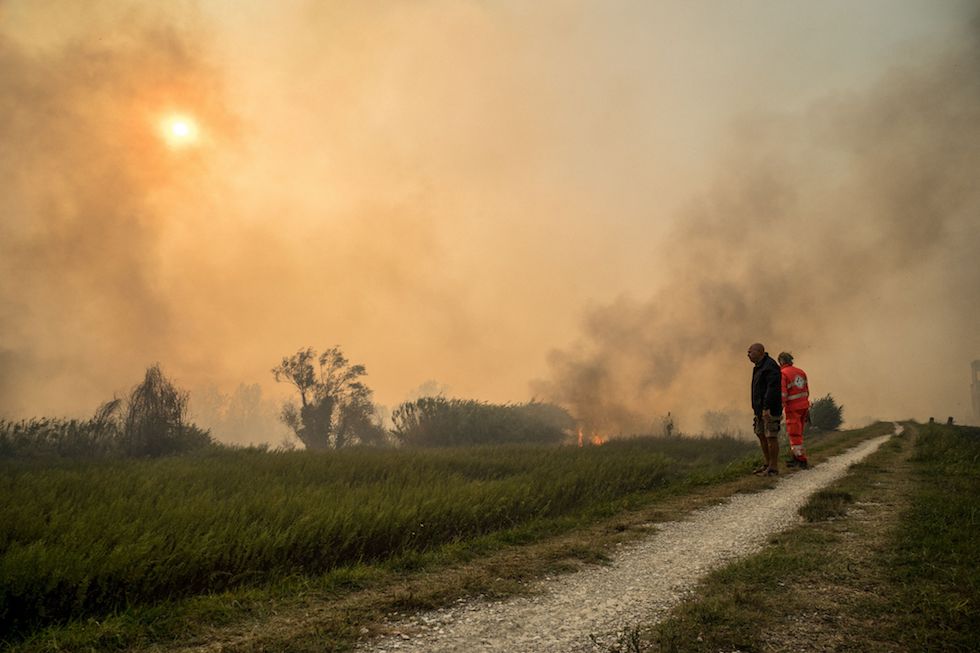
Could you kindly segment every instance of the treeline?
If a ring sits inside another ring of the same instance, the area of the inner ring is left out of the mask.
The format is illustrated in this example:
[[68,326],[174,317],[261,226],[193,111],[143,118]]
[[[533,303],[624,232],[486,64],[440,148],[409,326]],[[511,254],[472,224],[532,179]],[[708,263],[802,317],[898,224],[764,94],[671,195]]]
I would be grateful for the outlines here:
[[571,438],[576,422],[573,416],[560,406],[538,402],[502,405],[463,399],[448,399],[441,396],[425,397],[399,405],[392,413],[393,428],[387,430],[378,416],[372,392],[362,378],[367,375],[364,366],[351,363],[336,346],[319,354],[312,348],[302,349],[292,356],[286,357],[272,371],[276,380],[294,385],[299,396],[299,403],[285,404],[281,419],[310,450],[339,449],[355,445],[447,446],[517,443],[558,443]]
[[186,416],[188,395],[174,386],[163,374],[158,364],[147,369],[143,382],[134,387],[126,399],[116,398],[100,406],[91,419],[38,418],[18,421],[0,420],[0,458],[68,457],[75,458],[104,457],[154,457],[186,452],[216,445],[208,432],[189,422]]
[[[350,363],[337,346],[318,354],[310,347],[284,359],[272,372],[276,380],[292,384],[297,389],[299,403],[286,402],[279,417],[306,449],[315,451],[343,449],[355,446],[388,447],[428,447],[518,443],[554,444],[571,440],[576,421],[565,409],[553,404],[534,402],[502,405],[472,400],[425,397],[401,404],[393,411],[391,428],[383,423],[369,387],[364,383],[365,367]],[[160,457],[220,446],[207,429],[199,427],[188,418],[188,394],[165,377],[158,364],[148,368],[144,379],[123,399],[116,398],[101,405],[90,419],[37,418],[17,421],[0,420],[0,459],[55,458]]]
[[[519,443],[554,444],[572,441],[577,424],[575,417],[558,405],[534,401],[518,404],[495,404],[473,400],[430,396],[403,403],[393,410],[391,428],[382,421],[371,390],[363,380],[367,373],[364,365],[352,364],[336,345],[320,354],[311,348],[301,349],[271,370],[276,381],[290,383],[297,391],[299,402],[286,402],[279,417],[306,449],[314,451],[343,449],[355,446],[389,447],[393,446],[432,447]],[[0,421],[0,458],[63,457],[157,457],[219,446],[208,431],[190,422],[187,415],[188,393],[177,388],[155,364],[147,370],[144,380],[124,399],[114,399],[102,405],[89,420],[43,418],[18,421]],[[812,425],[823,430],[834,430],[842,424],[842,408],[828,395],[814,403],[811,412]],[[673,429],[673,420],[665,430],[668,435]]]

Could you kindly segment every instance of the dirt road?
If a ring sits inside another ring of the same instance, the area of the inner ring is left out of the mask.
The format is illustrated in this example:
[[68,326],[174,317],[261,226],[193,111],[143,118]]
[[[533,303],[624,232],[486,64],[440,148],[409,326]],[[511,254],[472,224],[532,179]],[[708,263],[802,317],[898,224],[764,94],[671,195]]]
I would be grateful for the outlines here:
[[[656,622],[710,571],[733,560],[760,551],[772,535],[800,521],[797,510],[815,492],[843,476],[850,466],[876,451],[891,435],[874,438],[809,470],[781,478],[775,487],[753,494],[739,494],[721,504],[691,513],[686,520],[659,524],[651,537],[624,548],[609,566],[592,568],[540,583],[534,595],[497,602],[466,602],[447,609],[420,614],[408,621],[390,624],[394,635],[369,642],[358,651],[377,653],[401,652],[422,653],[479,652],[522,653],[578,653],[607,651],[624,629],[641,622],[647,624]],[[896,424],[895,435],[903,428]]]

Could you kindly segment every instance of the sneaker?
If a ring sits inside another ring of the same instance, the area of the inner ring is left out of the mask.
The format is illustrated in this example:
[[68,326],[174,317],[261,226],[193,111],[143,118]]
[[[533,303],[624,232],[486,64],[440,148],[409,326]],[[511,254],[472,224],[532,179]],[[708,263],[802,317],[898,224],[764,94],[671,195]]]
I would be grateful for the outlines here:
[[790,468],[801,466],[801,461],[800,461],[796,459],[792,459],[785,461],[786,466]]
[[807,460],[799,460],[796,465],[799,469],[803,470],[808,469],[809,465]]
[[779,474],[778,470],[774,468],[768,468],[764,474],[766,477],[776,476]]

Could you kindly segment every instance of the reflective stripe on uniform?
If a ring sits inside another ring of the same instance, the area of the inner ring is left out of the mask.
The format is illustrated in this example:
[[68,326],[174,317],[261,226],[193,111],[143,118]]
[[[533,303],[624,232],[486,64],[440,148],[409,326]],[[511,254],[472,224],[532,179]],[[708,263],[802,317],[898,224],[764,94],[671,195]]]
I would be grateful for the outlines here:
[[805,398],[808,397],[808,392],[804,391],[805,392],[789,395],[787,396],[787,400],[793,400],[801,398]]

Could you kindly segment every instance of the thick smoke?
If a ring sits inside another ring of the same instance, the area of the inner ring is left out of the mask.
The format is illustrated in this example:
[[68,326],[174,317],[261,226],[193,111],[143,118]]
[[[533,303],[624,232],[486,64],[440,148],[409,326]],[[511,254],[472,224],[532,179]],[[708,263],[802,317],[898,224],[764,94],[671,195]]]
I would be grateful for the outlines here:
[[[547,374],[546,351],[575,337],[581,307],[592,305],[580,346],[552,354],[552,378],[532,393],[567,402],[603,430],[649,430],[669,410],[688,431],[703,413],[738,410],[746,403],[746,344],[761,339],[773,350],[793,349],[819,393],[833,392],[850,417],[961,414],[969,359],[980,354],[976,337],[976,200],[969,175],[976,166],[976,54],[965,50],[896,71],[872,90],[828,97],[800,115],[786,115],[819,89],[848,89],[880,69],[899,38],[910,37],[916,57],[931,34],[951,31],[956,8],[882,2],[778,4],[394,1],[233,3],[205,0],[155,4],[126,0],[91,3],[0,0],[0,416],[83,415],[114,394],[124,394],[156,361],[176,384],[191,391],[191,406],[217,430],[256,442],[288,388],[273,383],[270,367],[299,348],[341,346],[351,360],[366,366],[378,401],[393,407],[428,378],[462,396],[497,402],[528,400],[527,380]],[[170,109],[195,115],[204,137],[197,147],[174,151],[160,138],[158,120]],[[688,201],[721,150],[724,162],[707,193]],[[721,123],[747,112],[723,144]],[[775,62],[771,54],[789,44],[799,55]]]
[[763,341],[773,356],[781,350],[795,351],[798,364],[809,371],[816,395],[831,393],[848,408],[850,417],[969,416],[968,363],[980,353],[980,183],[980,39],[931,61],[894,70],[863,95],[824,99],[799,116],[748,116],[740,122],[714,186],[688,209],[681,223],[657,254],[669,265],[661,290],[645,301],[624,297],[588,312],[579,344],[550,353],[551,379],[536,385],[540,394],[569,405],[592,429],[609,432],[648,432],[657,415],[681,413],[681,427],[694,430],[705,411],[746,411],[750,366],[744,353],[750,342]]
[[0,215],[0,336],[0,414],[18,414],[28,407],[54,412],[88,410],[107,398],[107,388],[122,389],[139,379],[142,368],[178,349],[175,326],[182,318],[178,299],[167,295],[167,239],[176,218],[165,208],[168,198],[161,188],[176,187],[192,194],[198,183],[182,181],[206,173],[192,157],[175,160],[159,138],[157,125],[164,110],[178,101],[216,126],[215,139],[230,122],[221,104],[216,80],[197,47],[159,16],[150,17],[131,11],[109,16],[94,10],[89,17],[65,4],[65,11],[79,20],[70,33],[43,46],[14,41],[11,34],[0,31]]

